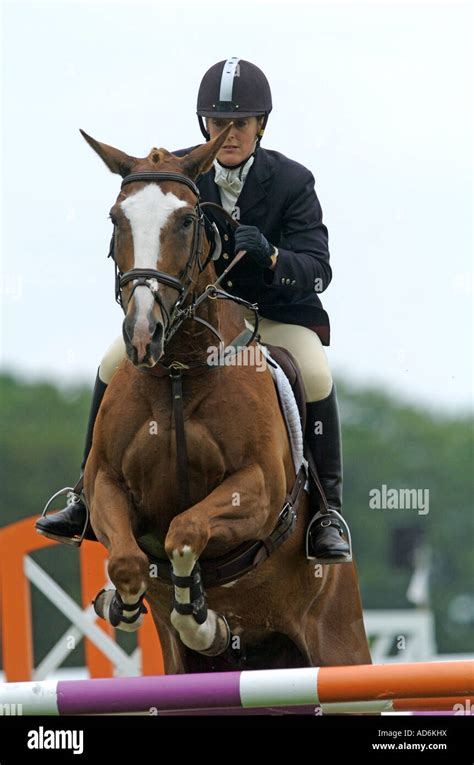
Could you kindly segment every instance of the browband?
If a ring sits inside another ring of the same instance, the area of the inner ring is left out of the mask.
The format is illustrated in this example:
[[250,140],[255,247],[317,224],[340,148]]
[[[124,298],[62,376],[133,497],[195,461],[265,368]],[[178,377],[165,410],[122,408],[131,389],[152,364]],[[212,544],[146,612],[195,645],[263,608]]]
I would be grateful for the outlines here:
[[141,173],[133,173],[124,177],[121,185],[122,189],[124,185],[134,182],[142,181],[146,182],[161,181],[178,181],[188,186],[199,199],[200,193],[198,188],[192,180],[184,175],[178,173],[168,172],[143,172]]

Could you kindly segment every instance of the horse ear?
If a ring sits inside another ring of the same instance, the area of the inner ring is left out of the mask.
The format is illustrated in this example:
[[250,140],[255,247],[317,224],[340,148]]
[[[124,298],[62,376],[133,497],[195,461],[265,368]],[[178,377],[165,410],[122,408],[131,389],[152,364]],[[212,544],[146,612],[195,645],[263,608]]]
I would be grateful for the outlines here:
[[132,167],[138,160],[115,148],[104,143],[99,142],[80,129],[81,134],[87,142],[100,157],[111,171],[124,177],[129,174]]
[[181,166],[184,173],[193,180],[203,173],[207,172],[212,166],[214,160],[225,141],[231,129],[233,123],[230,123],[217,137],[206,143],[199,146],[188,154],[181,158]]

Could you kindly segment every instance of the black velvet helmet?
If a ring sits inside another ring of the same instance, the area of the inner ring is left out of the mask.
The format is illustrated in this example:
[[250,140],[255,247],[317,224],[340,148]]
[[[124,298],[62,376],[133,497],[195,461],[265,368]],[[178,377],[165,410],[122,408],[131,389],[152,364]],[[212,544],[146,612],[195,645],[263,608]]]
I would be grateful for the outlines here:
[[259,134],[260,139],[262,135],[272,106],[271,90],[267,79],[263,72],[255,65],[238,57],[233,57],[213,65],[205,74],[200,85],[197,102],[197,113],[201,130],[208,141],[210,136],[203,121],[204,117],[234,118],[265,115]]

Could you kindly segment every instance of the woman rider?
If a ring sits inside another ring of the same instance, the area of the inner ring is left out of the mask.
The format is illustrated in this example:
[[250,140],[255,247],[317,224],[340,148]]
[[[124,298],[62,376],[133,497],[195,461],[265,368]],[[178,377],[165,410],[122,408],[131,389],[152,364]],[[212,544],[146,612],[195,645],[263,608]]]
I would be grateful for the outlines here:
[[[207,140],[214,138],[231,120],[234,125],[210,170],[197,181],[202,201],[221,204],[241,225],[234,231],[229,227],[224,235],[224,250],[215,265],[220,275],[236,252],[246,250],[247,254],[235,267],[223,286],[227,291],[259,305],[261,342],[287,348],[299,364],[304,384],[307,406],[306,440],[316,466],[329,508],[342,512],[342,465],[340,429],[336,393],[323,345],[329,345],[329,321],[318,295],[329,285],[332,276],[329,260],[327,229],[322,221],[322,211],[314,189],[314,177],[308,169],[278,152],[264,149],[260,144],[272,105],[270,88],[264,73],[250,62],[234,57],[214,65],[205,74],[198,93],[197,113],[201,131]],[[345,562],[350,559],[350,550],[337,515],[330,514],[311,520],[308,538],[307,558],[327,563]],[[35,526],[40,533],[70,544],[80,539],[86,520],[86,511],[81,499],[74,495],[65,509],[39,520]],[[105,390],[117,367],[126,356],[124,342],[121,336],[108,349],[99,368],[94,389],[82,466],[83,471],[91,447],[94,422]],[[319,511],[315,488],[310,493],[314,514]],[[175,152],[181,156],[192,149]],[[253,320],[253,314],[248,312],[247,321]]]

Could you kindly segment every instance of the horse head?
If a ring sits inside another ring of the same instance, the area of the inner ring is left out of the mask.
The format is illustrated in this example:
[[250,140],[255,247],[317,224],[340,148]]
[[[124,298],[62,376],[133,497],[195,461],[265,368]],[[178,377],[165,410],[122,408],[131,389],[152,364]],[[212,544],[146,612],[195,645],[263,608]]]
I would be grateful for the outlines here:
[[153,148],[146,158],[136,158],[94,139],[81,130],[82,135],[111,171],[123,177],[121,191],[110,211],[110,217],[114,225],[113,253],[117,271],[116,295],[124,311],[123,334],[130,362],[139,367],[153,367],[162,356],[177,311],[183,304],[192,285],[195,285],[197,275],[208,261],[209,245],[204,232],[203,219],[199,206],[199,192],[193,181],[200,175],[208,171],[231,129],[230,124],[215,139],[198,147],[183,157],[178,157],[161,148]]

